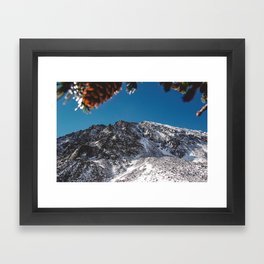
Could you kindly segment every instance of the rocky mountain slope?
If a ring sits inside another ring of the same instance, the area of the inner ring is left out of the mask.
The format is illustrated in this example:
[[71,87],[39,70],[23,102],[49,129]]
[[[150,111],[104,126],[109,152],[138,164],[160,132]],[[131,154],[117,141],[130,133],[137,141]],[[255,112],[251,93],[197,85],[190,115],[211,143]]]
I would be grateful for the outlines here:
[[112,125],[94,125],[87,129],[72,133],[64,136],[57,139],[57,181],[62,182],[151,182],[169,181],[176,182],[182,181],[197,182],[202,182],[207,181],[207,133],[203,132],[169,126],[147,121],[138,123],[119,121]]

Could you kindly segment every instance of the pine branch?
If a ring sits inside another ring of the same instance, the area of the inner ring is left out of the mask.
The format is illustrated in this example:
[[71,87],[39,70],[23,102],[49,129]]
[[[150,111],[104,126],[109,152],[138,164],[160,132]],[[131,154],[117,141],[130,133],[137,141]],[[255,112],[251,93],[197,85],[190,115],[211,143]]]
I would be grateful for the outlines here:
[[201,116],[203,112],[207,110],[208,106],[207,104],[205,105],[198,111],[197,111],[196,115],[197,117]]

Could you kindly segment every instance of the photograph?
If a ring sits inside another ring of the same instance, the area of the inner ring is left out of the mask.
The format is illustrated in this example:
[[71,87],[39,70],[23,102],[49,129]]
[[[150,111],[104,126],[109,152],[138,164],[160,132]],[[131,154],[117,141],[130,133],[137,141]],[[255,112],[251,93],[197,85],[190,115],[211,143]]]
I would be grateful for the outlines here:
[[32,39],[21,39],[21,108],[23,112],[21,119],[21,203],[21,224],[92,225],[245,225],[244,180],[244,87],[245,39],[239,39],[91,39]]
[[165,182],[175,183],[180,182],[188,182],[207,183],[208,179],[207,148],[207,120],[208,82],[202,82],[107,82],[69,82],[57,81],[57,182],[114,182],[118,183],[135,182],[142,183]]

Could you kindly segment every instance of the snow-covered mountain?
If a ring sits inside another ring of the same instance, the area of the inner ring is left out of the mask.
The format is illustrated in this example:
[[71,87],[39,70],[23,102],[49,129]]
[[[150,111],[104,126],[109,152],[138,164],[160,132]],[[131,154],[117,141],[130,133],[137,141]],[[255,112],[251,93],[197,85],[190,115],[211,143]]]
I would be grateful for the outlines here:
[[57,181],[64,182],[68,181],[73,182],[144,182],[171,181],[176,182],[180,181],[201,182],[207,181],[207,133],[188,129],[179,128],[147,121],[138,123],[119,121],[112,125],[94,125],[87,129],[72,133],[64,136],[57,139]]

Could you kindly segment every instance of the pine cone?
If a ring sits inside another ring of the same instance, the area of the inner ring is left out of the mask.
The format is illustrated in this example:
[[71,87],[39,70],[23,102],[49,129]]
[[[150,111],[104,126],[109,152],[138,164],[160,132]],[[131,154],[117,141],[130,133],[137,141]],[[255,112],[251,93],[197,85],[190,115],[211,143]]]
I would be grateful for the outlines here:
[[96,107],[97,107],[108,100],[114,95],[121,89],[122,82],[88,82],[80,84],[80,83],[77,84],[83,87],[82,94],[82,105],[88,110],[90,110]]

